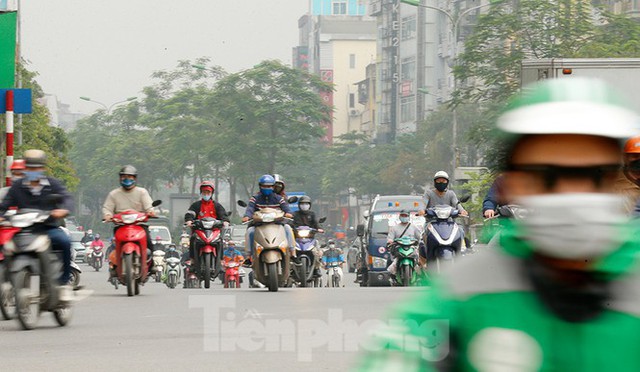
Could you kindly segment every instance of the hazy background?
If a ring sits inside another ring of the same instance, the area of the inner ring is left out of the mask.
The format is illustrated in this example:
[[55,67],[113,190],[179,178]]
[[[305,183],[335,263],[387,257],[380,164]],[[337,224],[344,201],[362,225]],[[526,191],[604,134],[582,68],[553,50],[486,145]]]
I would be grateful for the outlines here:
[[152,83],[150,76],[153,71],[175,68],[178,60],[207,56],[231,73],[249,67],[265,59],[278,59],[288,64],[291,62],[292,49],[298,42],[297,20],[308,11],[308,0],[54,0],[22,0],[22,57],[28,61],[28,68],[39,73],[38,81],[47,93],[56,95],[60,101],[71,105],[71,111],[91,113],[100,107],[96,104],[80,100],[78,96],[87,96],[108,105],[132,96],[140,96],[141,88]]

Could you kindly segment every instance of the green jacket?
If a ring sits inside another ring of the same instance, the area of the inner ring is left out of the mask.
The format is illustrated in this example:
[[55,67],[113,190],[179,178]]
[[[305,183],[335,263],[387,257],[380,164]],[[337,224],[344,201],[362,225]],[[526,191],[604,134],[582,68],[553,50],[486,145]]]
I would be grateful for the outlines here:
[[601,312],[591,320],[569,322],[562,319],[550,310],[533,289],[532,281],[525,275],[527,258],[531,253],[530,247],[517,237],[517,226],[506,226],[501,233],[500,248],[488,249],[459,261],[451,271],[432,287],[416,293],[415,297],[396,308],[385,328],[377,331],[367,348],[367,354],[357,369],[361,371],[426,371],[443,370],[468,371],[640,371],[640,273],[638,266],[640,251],[640,235],[637,226],[628,225],[623,228],[624,245],[594,265],[595,270],[602,274],[608,284],[608,295]]

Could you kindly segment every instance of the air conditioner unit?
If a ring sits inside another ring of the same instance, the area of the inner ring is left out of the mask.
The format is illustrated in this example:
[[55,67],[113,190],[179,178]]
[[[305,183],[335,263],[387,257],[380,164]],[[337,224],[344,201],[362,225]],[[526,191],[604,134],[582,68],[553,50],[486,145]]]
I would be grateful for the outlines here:
[[360,111],[356,109],[350,109],[349,112],[349,116],[354,117],[358,116],[360,113]]

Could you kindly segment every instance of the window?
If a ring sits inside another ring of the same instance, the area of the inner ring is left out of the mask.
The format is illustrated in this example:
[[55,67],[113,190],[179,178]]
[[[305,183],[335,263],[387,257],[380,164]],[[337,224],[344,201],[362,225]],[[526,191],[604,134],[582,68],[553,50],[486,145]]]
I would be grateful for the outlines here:
[[416,37],[416,16],[410,16],[402,19],[402,40],[408,40]]
[[401,64],[401,80],[404,81],[410,80],[414,80],[416,76],[416,66],[415,57],[408,57],[410,58],[406,58],[402,59]]
[[401,122],[413,122],[416,118],[416,113],[415,96],[411,96],[409,97],[401,98],[400,105],[400,116]]
[[351,69],[355,69],[356,65],[356,55],[354,54],[350,54],[349,59],[349,64]]
[[347,13],[347,0],[333,0],[332,5],[332,14],[335,15],[346,15]]
[[350,108],[354,108],[355,106],[355,95],[354,93],[350,93],[349,96],[349,106]]

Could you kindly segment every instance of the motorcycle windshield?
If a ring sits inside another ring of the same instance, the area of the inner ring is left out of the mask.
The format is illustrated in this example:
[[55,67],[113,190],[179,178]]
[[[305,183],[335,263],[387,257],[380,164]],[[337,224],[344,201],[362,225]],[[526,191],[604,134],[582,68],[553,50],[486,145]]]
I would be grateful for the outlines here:
[[437,222],[433,224],[433,226],[435,230],[440,236],[443,240],[445,240],[449,239],[453,231],[455,224],[456,223],[450,222]]

